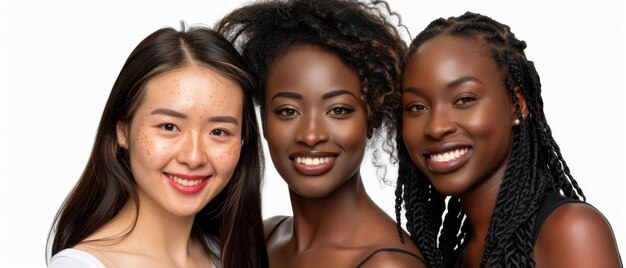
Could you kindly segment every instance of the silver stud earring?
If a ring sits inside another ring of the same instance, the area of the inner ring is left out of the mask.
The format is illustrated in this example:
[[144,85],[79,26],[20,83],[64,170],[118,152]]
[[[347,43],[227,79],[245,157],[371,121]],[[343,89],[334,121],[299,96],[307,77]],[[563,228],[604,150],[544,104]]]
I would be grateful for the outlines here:
[[521,122],[520,119],[516,118],[513,123],[513,125],[518,126],[519,126]]

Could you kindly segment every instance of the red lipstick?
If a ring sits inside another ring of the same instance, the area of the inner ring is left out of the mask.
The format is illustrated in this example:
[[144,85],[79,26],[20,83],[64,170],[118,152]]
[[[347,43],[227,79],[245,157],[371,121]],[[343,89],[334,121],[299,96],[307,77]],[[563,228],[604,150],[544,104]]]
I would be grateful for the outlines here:
[[193,194],[197,193],[202,190],[209,180],[211,176],[203,175],[192,175],[184,174],[168,173],[164,173],[167,179],[167,180],[174,189],[184,194]]

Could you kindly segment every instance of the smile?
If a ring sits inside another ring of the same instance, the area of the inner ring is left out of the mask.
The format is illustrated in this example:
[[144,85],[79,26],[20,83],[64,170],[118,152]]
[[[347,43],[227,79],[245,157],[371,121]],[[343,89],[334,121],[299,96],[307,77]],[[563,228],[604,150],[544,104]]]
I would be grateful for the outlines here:
[[198,192],[203,189],[203,188],[208,182],[211,176],[199,175],[188,175],[168,173],[163,174],[168,178],[167,182],[168,181],[172,187],[182,193],[187,194],[193,194]]
[[333,161],[333,157],[295,157],[295,162],[299,164],[307,165],[307,166],[323,164],[331,161],[332,159]]
[[463,149],[458,149],[451,151],[446,152],[437,154],[431,154],[430,157],[431,161],[439,163],[448,162],[453,161],[458,159],[462,156],[466,154],[469,150],[468,148],[461,148]]
[[199,184],[205,179],[190,180],[184,179],[171,174],[168,176],[175,182],[183,186],[194,186]]
[[333,168],[338,155],[337,153],[310,151],[304,152],[298,152],[290,155],[289,157],[292,163],[294,168],[298,173],[309,176],[316,176],[324,174]]
[[424,153],[425,160],[427,168],[432,172],[441,174],[453,172],[457,170],[463,166],[471,157],[472,151],[471,147],[458,147],[456,148],[450,148],[446,151],[435,153]]

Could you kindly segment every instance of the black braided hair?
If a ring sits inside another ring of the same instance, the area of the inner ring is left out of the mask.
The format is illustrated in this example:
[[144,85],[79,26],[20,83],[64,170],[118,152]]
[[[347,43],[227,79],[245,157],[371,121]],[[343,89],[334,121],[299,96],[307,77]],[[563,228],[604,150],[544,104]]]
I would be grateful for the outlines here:
[[[514,137],[511,156],[499,191],[489,227],[481,260],[481,267],[534,267],[532,236],[536,211],[546,192],[555,192],[574,199],[585,199],[584,194],[572,176],[556,142],[553,137],[544,114],[540,80],[533,63],[525,57],[526,42],[517,39],[508,26],[483,15],[468,12],[459,17],[441,18],[430,23],[411,43],[405,61],[426,41],[435,36],[443,34],[468,38],[487,44],[491,56],[505,76],[504,80],[516,110],[516,116],[522,123],[514,129]],[[458,197],[450,197],[447,201],[447,212],[442,223],[446,204],[446,199],[434,188],[427,178],[412,161],[401,137],[402,125],[397,123],[396,139],[398,152],[399,170],[396,194],[396,218],[400,222],[400,209],[404,201],[406,211],[407,229],[415,243],[420,248],[430,267],[441,267],[454,264],[464,241],[468,240],[469,226]],[[518,99],[515,92],[517,86],[526,101],[530,117],[525,118],[522,115]],[[402,110],[398,108],[395,112],[398,123],[402,118]]]
[[[326,0],[311,1],[307,0],[289,0],[285,1],[260,1],[233,11],[216,24],[215,28],[234,44],[248,62],[260,88],[260,96],[255,96],[261,107],[260,111],[263,118],[264,108],[263,102],[266,82],[271,65],[276,58],[299,46],[308,45],[316,46],[337,55],[343,62],[353,70],[360,80],[362,94],[361,99],[367,104],[368,136],[377,138],[373,131],[395,129],[395,107],[399,105],[395,98],[387,97],[399,91],[401,84],[402,67],[401,63],[406,51],[406,45],[401,38],[396,27],[392,22],[395,18],[400,24],[400,16],[391,11],[386,1]],[[393,140],[395,133],[385,132],[389,139],[380,139],[384,142],[382,150],[388,152],[394,151],[395,147]],[[380,148],[374,148],[374,164],[384,169],[377,160]],[[388,123],[392,127],[380,128]]]

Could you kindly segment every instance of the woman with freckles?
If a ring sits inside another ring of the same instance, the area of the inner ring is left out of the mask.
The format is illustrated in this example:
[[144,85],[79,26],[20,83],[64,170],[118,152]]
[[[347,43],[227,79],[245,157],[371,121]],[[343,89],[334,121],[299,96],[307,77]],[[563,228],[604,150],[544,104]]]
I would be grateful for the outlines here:
[[200,27],[187,28],[183,24],[181,32],[170,28],[160,29],[144,39],[129,56],[112,89],[101,119],[92,153],[82,176],[58,212],[51,233],[53,255],[48,267],[267,267],[266,247],[263,240],[259,192],[262,158],[258,129],[251,96],[256,95],[254,82],[244,66],[242,59],[232,45],[214,31]]
[[217,29],[241,47],[242,54],[250,63],[261,89],[260,101],[264,132],[272,160],[277,170],[288,185],[293,217],[278,216],[265,220],[265,234],[271,267],[424,267],[421,254],[412,242],[402,240],[406,235],[392,219],[372,201],[365,191],[362,179],[376,179],[361,177],[360,168],[368,140],[382,124],[386,115],[381,112],[386,104],[382,97],[398,89],[400,78],[399,60],[405,48],[395,29],[382,14],[389,10],[384,1],[378,5],[353,1],[270,1],[253,4],[234,11],[219,22]]
[[408,231],[431,267],[619,267],[621,263],[614,236],[609,223],[598,210],[584,202],[585,196],[572,175],[552,135],[544,113],[539,77],[533,63],[525,56],[526,43],[516,38],[509,27],[483,15],[468,12],[462,16],[436,19],[414,39],[410,47],[403,80],[400,110],[396,110],[398,118],[398,144],[400,168],[396,194],[398,207],[405,202]]

